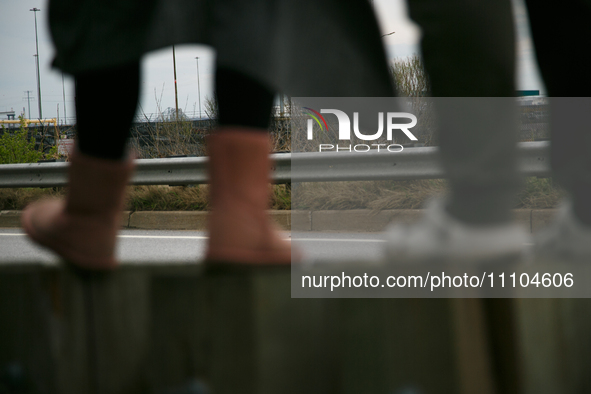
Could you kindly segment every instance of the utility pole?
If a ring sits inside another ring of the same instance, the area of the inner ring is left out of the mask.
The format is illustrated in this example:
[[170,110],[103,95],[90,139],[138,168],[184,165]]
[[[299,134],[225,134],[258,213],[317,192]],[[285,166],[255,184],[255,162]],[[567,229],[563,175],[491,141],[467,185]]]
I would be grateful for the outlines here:
[[177,122],[178,122],[179,118],[178,107],[178,97],[177,84],[176,67],[175,48],[174,44],[172,47],[173,53],[173,61],[174,77],[175,97],[176,118]]
[[199,118],[201,121],[201,102],[200,87],[199,68],[198,61],[199,57],[196,57],[197,67],[197,73],[198,87],[199,105]]
[[66,107],[65,94],[64,79],[64,75],[62,71],[62,86],[63,96],[64,114],[64,122],[62,123],[66,124],[67,120]]
[[29,94],[33,92],[28,90],[24,92],[28,95],[27,96],[26,98],[28,103],[28,107],[27,118],[30,119],[31,119],[30,110],[30,101],[33,97],[29,96],[31,95]]
[[35,24],[36,46],[36,55],[35,53],[36,61],[37,76],[38,94],[38,103],[39,115],[39,119],[42,119],[42,105],[41,101],[40,74],[39,58],[38,45],[38,36],[37,25],[36,12],[41,10],[37,8],[34,8],[29,11],[33,11],[35,16]]

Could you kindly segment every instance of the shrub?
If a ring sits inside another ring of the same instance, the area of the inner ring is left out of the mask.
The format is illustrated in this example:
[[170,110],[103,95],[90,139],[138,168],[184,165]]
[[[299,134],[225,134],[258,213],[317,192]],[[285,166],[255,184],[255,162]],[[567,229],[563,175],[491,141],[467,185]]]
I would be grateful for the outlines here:
[[0,137],[0,164],[19,163],[29,163],[36,162],[42,158],[43,158],[43,151],[38,151],[35,147],[35,139],[33,135],[29,140],[28,137],[28,131],[23,117],[19,116],[20,122],[20,126],[18,130],[6,129],[3,125],[2,128],[3,133]]

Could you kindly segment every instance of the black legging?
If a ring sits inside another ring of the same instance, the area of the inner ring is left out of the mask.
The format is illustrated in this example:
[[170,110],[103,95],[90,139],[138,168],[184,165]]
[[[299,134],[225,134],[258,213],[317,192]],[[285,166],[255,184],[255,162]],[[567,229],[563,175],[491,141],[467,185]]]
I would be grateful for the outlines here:
[[[76,107],[78,147],[81,152],[94,157],[119,160],[126,155],[126,144],[129,137],[131,124],[134,118],[139,98],[140,78],[140,63],[132,64],[112,69],[76,75]],[[225,126],[233,125],[247,127],[265,132],[269,125],[274,93],[254,79],[235,71],[218,67],[216,71],[216,88],[220,125]],[[112,109],[108,116],[108,123],[97,116],[97,109],[108,107]]]

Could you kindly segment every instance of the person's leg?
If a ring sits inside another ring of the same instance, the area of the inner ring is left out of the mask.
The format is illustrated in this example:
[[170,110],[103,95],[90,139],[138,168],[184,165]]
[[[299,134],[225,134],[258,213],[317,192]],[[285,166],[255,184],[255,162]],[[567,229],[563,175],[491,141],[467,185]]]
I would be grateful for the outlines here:
[[268,133],[268,129],[274,96],[274,92],[244,74],[228,69],[218,68],[216,75],[216,92],[218,100],[219,122],[220,126],[208,140],[208,149],[210,160],[211,191],[210,192],[209,241],[206,259],[210,261],[235,263],[264,264],[287,263],[291,262],[291,249],[289,243],[281,240],[266,212],[269,200],[269,187],[271,164],[269,157],[271,146]]
[[411,226],[392,225],[387,232],[386,256],[392,260],[448,259],[452,261],[521,257],[527,237],[525,230],[511,222],[511,210],[520,181],[516,171],[516,123],[514,97],[514,45],[511,0],[488,1],[456,0],[409,0],[410,17],[420,25],[423,31],[421,44],[424,64],[429,77],[438,127],[441,159],[450,187],[450,196],[432,201],[421,221]]
[[[429,77],[439,120],[441,154],[443,164],[450,181],[451,195],[447,210],[456,218],[470,224],[491,224],[508,222],[519,182],[516,172],[516,125],[514,115],[514,105],[510,97],[515,96],[514,85],[515,52],[511,0],[487,1],[452,0],[448,1],[430,0],[409,0],[410,17],[421,26],[423,33],[421,44],[424,64]],[[475,97],[469,101],[461,98]]]
[[586,262],[591,254],[591,208],[589,204],[591,200],[591,159],[589,155],[591,148],[591,136],[588,132],[587,115],[591,107],[591,98],[586,97],[591,87],[591,82],[587,76],[591,62],[583,49],[591,37],[591,32],[587,27],[591,12],[591,3],[584,0],[570,0],[555,6],[541,2],[526,0],[529,17],[539,67],[546,86],[550,104],[551,148],[551,162],[554,179],[569,192],[570,198],[563,201],[552,224],[536,234],[535,247],[537,254],[544,258],[550,257],[584,259]]
[[220,126],[224,127],[229,126],[240,126],[253,129],[252,131],[259,132],[267,134],[270,121],[271,111],[275,94],[272,90],[264,86],[254,79],[240,72],[221,67],[217,67],[215,80],[216,84],[216,93],[218,105],[218,118]]
[[588,77],[591,61],[586,51],[582,49],[591,39],[591,31],[588,27],[588,22],[591,15],[591,3],[584,0],[570,0],[558,6],[541,1],[527,0],[527,4],[531,29],[540,70],[546,86],[551,106],[551,127],[552,143],[551,162],[554,175],[558,182],[571,194],[574,212],[579,220],[587,226],[591,226],[591,158],[591,135],[588,131],[588,113],[591,108],[591,98],[587,97],[591,88],[591,81]]
[[[88,269],[110,269],[117,265],[114,255],[117,231],[120,223],[120,213],[123,208],[125,188],[133,169],[132,161],[125,157],[125,146],[137,104],[139,84],[139,62],[132,65],[110,70],[94,72],[76,76],[76,103],[78,144],[70,159],[68,193],[65,200],[40,201],[27,207],[22,216],[23,227],[34,241],[52,250],[69,262]],[[107,106],[116,109],[106,124],[97,120],[97,112]]]
[[[97,158],[117,160],[123,160],[127,153],[127,141],[130,135],[130,128],[134,118],[139,100],[140,78],[140,64],[137,62],[117,68],[75,75],[76,86],[75,91],[77,127],[77,146],[80,153]],[[103,116],[104,121],[99,119],[99,116]]]

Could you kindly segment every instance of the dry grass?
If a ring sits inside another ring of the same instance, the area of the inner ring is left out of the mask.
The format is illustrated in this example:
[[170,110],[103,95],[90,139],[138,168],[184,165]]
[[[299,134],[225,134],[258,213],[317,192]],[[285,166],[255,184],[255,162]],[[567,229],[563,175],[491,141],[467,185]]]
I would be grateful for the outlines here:
[[[127,209],[135,211],[181,211],[208,210],[208,185],[200,185],[195,187],[173,186],[129,186],[127,196]],[[56,190],[49,188],[42,189],[36,188],[23,188],[19,189],[0,189],[0,210],[22,210],[28,203],[44,198],[60,197],[66,194],[66,188],[60,188]],[[274,185],[270,202],[270,209],[290,210],[290,188],[285,185]]]
[[59,197],[65,195],[65,190],[62,188],[54,188],[56,189],[49,188],[45,189],[35,188],[21,188],[19,189],[0,189],[0,210],[20,210],[30,203],[45,197]]
[[189,187],[177,186],[173,187],[169,186],[138,186],[130,187],[128,191],[128,209],[135,211],[177,211],[208,210],[207,188],[206,184],[193,187]]
[[[447,188],[446,180],[417,180],[400,182],[388,181],[346,182],[314,183],[302,184],[295,188],[293,204],[295,209],[324,210],[370,209],[374,210],[397,209],[415,209],[423,207],[428,199],[446,192]],[[527,178],[523,188],[517,195],[515,208],[532,209],[544,209],[555,208],[566,193],[549,178]]]
[[[445,192],[447,183],[443,180],[418,180],[401,182],[385,181],[307,183],[294,185],[294,209],[323,210],[370,209],[374,210],[395,209],[413,209],[422,207],[428,198]],[[149,186],[137,186],[129,187],[127,209],[135,211],[171,211],[202,210],[208,209],[208,188],[205,184],[193,187]],[[522,191],[518,194],[516,208],[543,209],[556,207],[564,192],[549,179],[528,178]],[[31,189],[0,189],[0,210],[21,210],[30,202],[45,197],[61,196],[65,194],[65,188]],[[270,203],[271,209],[287,210],[292,208],[292,188],[288,185],[273,185]]]
[[550,178],[531,178],[526,178],[524,187],[517,197],[517,208],[544,209],[557,207],[559,202],[567,193],[561,188]]
[[445,181],[439,180],[418,180],[400,182],[384,181],[342,182],[318,183],[309,183],[298,185],[294,190],[293,204],[295,209],[323,210],[333,209],[337,210],[356,209],[370,209],[374,210],[395,209],[411,209],[420,208],[428,198],[444,192],[446,188]]
[[[128,198],[128,209],[135,211],[181,211],[204,210],[209,209],[208,194],[208,185],[200,185],[194,187],[172,186],[140,186],[130,187]],[[282,185],[275,185],[271,194],[270,203],[270,209],[286,210],[290,210],[290,194],[289,187]]]

